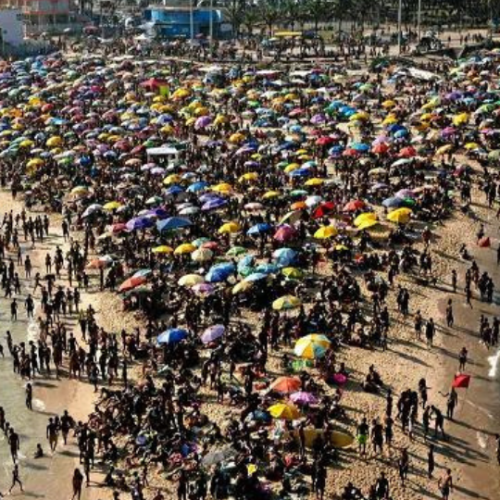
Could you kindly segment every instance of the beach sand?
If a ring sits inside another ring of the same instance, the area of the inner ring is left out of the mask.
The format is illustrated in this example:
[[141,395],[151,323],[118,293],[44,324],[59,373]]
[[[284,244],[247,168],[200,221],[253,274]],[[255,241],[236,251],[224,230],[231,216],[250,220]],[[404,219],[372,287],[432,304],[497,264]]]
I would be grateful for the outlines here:
[[[458,364],[456,356],[462,345],[466,345],[474,362],[470,369],[474,382],[465,397],[460,393],[461,401],[456,414],[457,422],[445,425],[446,432],[452,436],[450,441],[436,443],[437,477],[446,466],[452,469],[457,486],[452,498],[498,498],[498,484],[491,484],[491,477],[498,478],[497,469],[492,460],[493,444],[491,437],[495,422],[484,404],[492,393],[498,394],[498,383],[488,378],[489,366],[485,358],[494,354],[478,344],[475,334],[478,314],[482,311],[493,312],[495,307],[475,302],[472,314],[464,303],[463,294],[452,294],[449,284],[452,268],[456,268],[461,276],[466,265],[458,257],[459,242],[474,242],[477,224],[458,213],[454,218],[435,229],[436,237],[431,246],[434,263],[434,274],[440,277],[435,288],[420,285],[406,276],[396,278],[398,283],[411,290],[410,312],[420,309],[425,319],[433,316],[438,326],[435,346],[430,350],[414,339],[412,317],[404,318],[395,311],[394,293],[389,293],[389,306],[392,311],[393,322],[389,336],[389,349],[385,351],[350,348],[341,350],[338,359],[344,361],[353,374],[342,401],[352,421],[343,427],[352,433],[362,415],[370,420],[384,414],[385,398],[361,391],[359,384],[363,380],[371,364],[375,365],[385,383],[392,387],[396,399],[400,391],[409,388],[415,389],[419,380],[425,378],[430,388],[429,401],[444,410],[446,400],[438,392],[447,392]],[[438,498],[437,480],[426,479],[426,462],[427,446],[418,427],[413,443],[401,432],[397,421],[395,427],[394,450],[380,458],[360,459],[354,450],[341,452],[339,464],[329,469],[326,497],[339,493],[348,480],[366,490],[367,486],[373,483],[382,469],[388,473],[394,499]],[[47,416],[61,413],[66,408],[76,420],[84,420],[93,409],[94,390],[88,383],[65,379],[58,382],[53,380],[35,383],[35,397],[44,402]],[[15,494],[19,498],[35,497],[56,500],[71,498],[71,473],[78,463],[76,447],[72,439],[68,447],[60,446],[54,458],[43,459],[48,481],[26,484],[28,495]],[[93,290],[82,295],[82,307],[92,304],[97,313],[97,321],[105,330],[119,333],[122,328],[129,330],[142,324],[131,313],[122,313],[121,300],[114,294]],[[51,238],[31,253],[35,271],[42,266],[45,253],[65,244],[59,228],[59,218],[52,215]],[[401,488],[395,467],[400,447],[407,447],[410,453],[411,465],[409,480],[405,489]],[[203,405],[203,411],[220,424],[237,409],[208,402]],[[449,297],[453,299],[456,312],[456,327],[451,331],[444,327],[444,305]],[[94,484],[84,492],[83,499],[96,500],[110,498],[110,493]],[[12,201],[9,192],[0,192],[0,206],[5,210],[21,211],[21,201]],[[175,485],[166,481],[158,474],[152,474],[151,484],[162,488],[169,497]],[[481,265],[490,265],[495,253],[490,249],[479,249],[475,252]],[[480,217],[491,217],[491,212],[476,205]],[[278,371],[278,356],[270,361],[270,369]],[[92,473],[92,478],[99,483],[102,475]],[[256,320],[251,314],[246,316],[249,323]],[[136,367],[135,376],[140,378],[140,370]],[[210,397],[210,391],[204,390],[206,397]],[[39,440],[45,444],[44,435]]]

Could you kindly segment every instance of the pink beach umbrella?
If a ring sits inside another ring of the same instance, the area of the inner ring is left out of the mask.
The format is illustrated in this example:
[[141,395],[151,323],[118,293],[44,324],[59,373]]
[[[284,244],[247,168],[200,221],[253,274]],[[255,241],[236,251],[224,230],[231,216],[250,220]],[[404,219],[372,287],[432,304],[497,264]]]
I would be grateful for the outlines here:
[[294,393],[290,396],[290,400],[295,403],[299,405],[313,405],[318,403],[318,398],[311,393],[302,391],[299,391]]

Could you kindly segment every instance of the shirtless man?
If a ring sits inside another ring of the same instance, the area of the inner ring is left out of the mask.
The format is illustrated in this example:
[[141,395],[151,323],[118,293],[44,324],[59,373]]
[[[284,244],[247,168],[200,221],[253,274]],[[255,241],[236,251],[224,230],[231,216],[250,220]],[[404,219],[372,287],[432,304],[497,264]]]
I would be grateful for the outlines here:
[[438,484],[438,486],[440,489],[442,497],[443,500],[448,500],[450,494],[453,489],[453,481],[451,473],[451,469],[447,469],[446,472],[443,477],[439,479]]

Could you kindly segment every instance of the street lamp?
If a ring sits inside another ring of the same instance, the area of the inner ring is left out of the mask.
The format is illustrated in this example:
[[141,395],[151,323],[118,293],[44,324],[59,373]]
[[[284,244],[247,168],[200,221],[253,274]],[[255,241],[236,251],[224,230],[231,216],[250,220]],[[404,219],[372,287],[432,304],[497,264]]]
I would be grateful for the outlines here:
[[194,39],[194,17],[193,6],[194,0],[189,0],[190,4],[190,36],[192,42]]
[[420,41],[421,35],[421,14],[422,4],[422,0],[418,0],[418,5],[417,22],[418,26],[417,30],[418,34],[418,41]]
[[399,0],[398,13],[398,21],[397,25],[398,29],[398,52],[399,56],[401,54],[402,36],[402,8],[402,0]]

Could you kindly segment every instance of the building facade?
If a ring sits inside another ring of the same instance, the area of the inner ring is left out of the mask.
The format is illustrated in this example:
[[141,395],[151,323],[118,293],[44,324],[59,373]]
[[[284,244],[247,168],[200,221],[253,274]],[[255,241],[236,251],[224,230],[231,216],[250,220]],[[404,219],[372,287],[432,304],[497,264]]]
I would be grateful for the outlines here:
[[221,13],[219,10],[204,8],[174,7],[165,7],[159,6],[146,9],[145,14],[145,18],[147,22],[153,23],[155,31],[158,35],[171,38],[182,37],[189,38],[191,35],[191,26],[195,37],[201,35],[208,36],[210,33],[210,20],[212,17],[212,28],[214,37],[218,38],[222,19]]
[[75,26],[75,13],[73,0],[0,0],[0,9],[17,9],[22,12],[27,35],[40,34],[45,32],[50,33],[58,33]]

